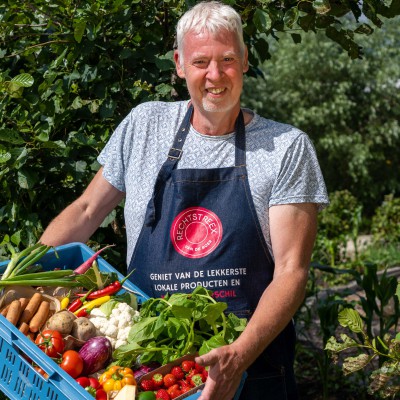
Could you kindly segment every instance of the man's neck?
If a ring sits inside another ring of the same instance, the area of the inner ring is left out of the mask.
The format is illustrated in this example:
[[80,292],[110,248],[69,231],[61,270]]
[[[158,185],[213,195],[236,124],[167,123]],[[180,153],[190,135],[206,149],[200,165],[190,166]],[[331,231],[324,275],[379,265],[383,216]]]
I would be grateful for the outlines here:
[[[237,111],[226,113],[220,113],[216,112],[212,113],[207,113],[204,115],[199,112],[195,110],[192,117],[192,125],[194,129],[202,134],[213,136],[221,136],[229,133],[234,132],[236,119],[239,112],[239,108]],[[254,115],[244,112],[245,125],[249,123]]]

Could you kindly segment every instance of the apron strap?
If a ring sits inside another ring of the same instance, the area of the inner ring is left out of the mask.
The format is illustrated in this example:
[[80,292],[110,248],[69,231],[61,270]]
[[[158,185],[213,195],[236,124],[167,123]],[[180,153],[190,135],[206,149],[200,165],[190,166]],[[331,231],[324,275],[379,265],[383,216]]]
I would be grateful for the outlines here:
[[155,198],[166,179],[169,177],[182,155],[182,148],[190,128],[190,122],[193,111],[193,107],[191,103],[188,109],[175,137],[174,142],[168,153],[167,159],[162,166],[158,174],[154,187],[152,196],[148,204],[144,222],[145,226],[152,226],[156,219],[155,211]]
[[244,117],[241,109],[235,123],[235,166],[245,166],[246,162],[246,147],[245,134],[245,130]]
[[[148,204],[144,222],[145,226],[152,226],[156,219],[155,198],[163,186],[163,184],[168,178],[180,159],[182,154],[182,149],[190,129],[190,122],[193,111],[193,106],[191,103],[188,109],[176,135],[175,136],[173,144],[168,153],[167,159],[162,166],[158,174],[154,187],[153,194]],[[242,110],[241,109],[235,123],[235,166],[245,166],[246,157],[245,148],[245,130],[244,119]]]

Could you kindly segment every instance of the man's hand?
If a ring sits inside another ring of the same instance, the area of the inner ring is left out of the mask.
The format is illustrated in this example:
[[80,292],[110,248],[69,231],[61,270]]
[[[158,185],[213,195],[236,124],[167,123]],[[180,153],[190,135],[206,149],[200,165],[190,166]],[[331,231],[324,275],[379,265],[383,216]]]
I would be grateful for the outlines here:
[[210,351],[210,352],[196,358],[195,361],[202,366],[209,366],[208,377],[204,388],[198,400],[230,400],[234,398],[236,390],[239,386],[244,369],[242,368],[241,357],[235,349],[233,345],[227,345]]

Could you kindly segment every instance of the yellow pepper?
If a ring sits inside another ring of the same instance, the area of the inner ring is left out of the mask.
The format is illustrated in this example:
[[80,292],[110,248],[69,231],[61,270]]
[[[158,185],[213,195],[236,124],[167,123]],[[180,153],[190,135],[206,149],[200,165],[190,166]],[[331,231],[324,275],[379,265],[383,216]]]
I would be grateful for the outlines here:
[[132,369],[125,367],[118,366],[114,365],[109,368],[104,372],[100,376],[98,380],[103,387],[104,390],[108,393],[112,391],[118,391],[122,389],[126,385],[136,385],[136,381]]
[[82,307],[81,307],[73,313],[76,315],[78,315],[82,310],[86,310],[86,312],[90,312],[92,309],[105,303],[111,299],[111,298],[112,297],[107,295],[93,300],[88,302],[84,303]]
[[62,310],[66,309],[70,301],[70,297],[71,293],[70,291],[66,296],[61,299],[60,304],[60,310]]

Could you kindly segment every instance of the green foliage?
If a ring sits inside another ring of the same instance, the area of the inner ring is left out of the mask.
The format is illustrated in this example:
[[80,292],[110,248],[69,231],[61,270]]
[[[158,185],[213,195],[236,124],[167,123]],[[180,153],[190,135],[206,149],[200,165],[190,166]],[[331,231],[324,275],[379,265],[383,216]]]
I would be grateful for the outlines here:
[[[345,308],[339,314],[338,318],[341,325],[354,333],[361,334],[354,339],[342,332],[339,342],[333,335],[329,340],[325,348],[331,355],[336,363],[339,352],[355,349],[360,351],[357,356],[347,356],[344,360],[342,366],[344,374],[350,374],[366,368],[377,357],[384,359],[379,367],[375,366],[373,371],[370,376],[371,380],[369,387],[369,393],[378,395],[384,398],[395,398],[396,394],[400,394],[400,337],[393,338],[387,333],[373,338],[365,327],[359,314],[356,310]],[[398,304],[400,292],[400,284],[397,284],[396,299]]]
[[392,244],[396,242],[397,246],[400,242],[400,198],[395,198],[392,194],[385,197],[383,202],[375,211],[372,221],[371,229],[376,241],[382,244]]
[[[197,1],[172,0],[164,3],[153,0],[113,1],[96,0],[91,2],[59,0],[50,3],[42,0],[24,1],[4,1],[0,2],[1,27],[0,38],[0,233],[0,240],[21,247],[26,247],[35,243],[52,218],[80,195],[99,168],[96,158],[116,126],[133,106],[147,100],[169,100],[187,97],[183,83],[175,76],[172,52],[176,22],[183,12]],[[365,23],[357,22],[362,9],[372,25],[381,26],[380,15],[391,17],[400,12],[392,2],[375,1],[373,7],[366,1],[362,6],[353,0],[346,3],[332,3],[328,11],[326,4],[258,1],[253,3],[231,0],[226,2],[237,8],[243,17],[246,41],[249,45],[251,68],[250,74],[256,76],[258,68],[269,56],[269,42],[277,33],[299,28],[307,33],[323,29],[334,40],[342,43],[352,57],[360,56],[352,31],[369,32]],[[112,264],[123,269],[125,246],[122,207],[118,207],[106,220],[93,237],[92,248],[98,243],[117,243],[119,251],[111,251]],[[345,30],[337,28],[348,15],[354,15],[353,26]],[[293,40],[298,43],[301,36],[293,32]]]
[[197,352],[201,355],[215,348],[232,343],[244,329],[247,323],[245,319],[240,319],[232,314],[225,315],[227,304],[223,302],[217,302],[211,297],[211,293],[199,285],[191,294],[177,293],[160,298],[150,298],[141,305],[139,320],[129,334],[128,343],[114,351],[113,357],[119,365],[126,362],[130,365],[140,356],[140,363],[147,363],[155,360],[163,365],[187,354],[193,354]]
[[329,193],[346,189],[355,194],[369,217],[382,201],[384,195],[389,193],[400,194],[400,183],[399,174],[400,156],[397,150],[400,146],[400,98],[399,94],[400,60],[399,46],[400,20],[397,18],[391,21],[386,21],[383,27],[372,35],[363,37],[359,41],[364,49],[364,60],[351,60],[339,46],[335,46],[320,33],[313,35],[301,34],[301,45],[295,44],[288,35],[280,34],[278,45],[271,47],[272,59],[262,65],[261,70],[266,78],[247,78],[243,103],[266,117],[296,126],[309,134],[315,145]]
[[[54,3],[37,1],[33,2],[12,2],[2,4],[1,58],[0,127],[0,167],[1,185],[0,232],[10,234],[10,242],[23,247],[36,242],[44,228],[56,214],[80,195],[99,167],[96,158],[117,124],[134,105],[146,100],[171,99],[172,41],[171,27],[179,9],[171,10],[170,19],[164,22],[165,10],[157,8],[156,2],[148,2],[145,14],[140,2],[84,2],[58,1]],[[105,223],[92,239],[98,242],[120,243],[119,248],[124,249],[122,211],[120,207]],[[20,76],[29,77],[28,84],[21,84]],[[117,255],[119,259],[115,265],[123,264],[123,257]]]
[[313,254],[313,260],[333,266],[342,262],[346,259],[345,249],[348,241],[351,240],[356,244],[361,222],[361,217],[362,207],[356,198],[347,189],[330,193],[330,205],[320,212],[318,216],[318,234]]

